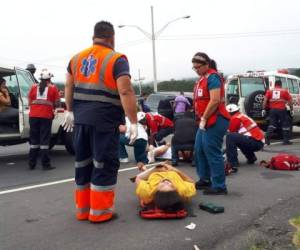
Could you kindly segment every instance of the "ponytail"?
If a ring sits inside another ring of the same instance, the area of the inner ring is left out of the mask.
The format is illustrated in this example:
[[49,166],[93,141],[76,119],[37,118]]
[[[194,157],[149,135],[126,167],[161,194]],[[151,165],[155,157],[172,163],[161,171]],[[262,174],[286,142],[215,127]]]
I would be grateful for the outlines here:
[[46,79],[41,79],[40,83],[39,84],[39,89],[40,95],[44,95],[43,94],[48,82],[48,79],[44,80]]

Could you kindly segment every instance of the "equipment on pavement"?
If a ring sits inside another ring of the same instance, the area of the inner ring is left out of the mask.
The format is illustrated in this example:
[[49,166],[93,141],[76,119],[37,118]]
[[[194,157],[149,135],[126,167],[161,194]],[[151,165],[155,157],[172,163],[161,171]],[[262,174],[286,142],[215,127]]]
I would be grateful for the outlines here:
[[276,156],[272,157],[270,161],[269,162],[265,161],[261,161],[260,164],[260,166],[276,170],[299,170],[300,168],[300,158],[294,155],[288,154],[277,154]]

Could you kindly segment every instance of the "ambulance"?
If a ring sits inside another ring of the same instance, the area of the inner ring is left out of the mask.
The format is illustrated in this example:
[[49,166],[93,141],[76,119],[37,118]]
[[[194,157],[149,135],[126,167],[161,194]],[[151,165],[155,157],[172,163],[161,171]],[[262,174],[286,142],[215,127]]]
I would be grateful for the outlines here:
[[267,128],[268,122],[262,115],[262,106],[265,92],[269,89],[274,89],[275,81],[277,80],[281,80],[283,88],[287,89],[293,98],[294,115],[291,117],[293,126],[294,125],[300,126],[300,89],[299,91],[300,78],[296,76],[288,74],[288,70],[279,70],[275,71],[249,71],[245,73],[229,75],[226,80],[225,87],[226,104],[233,103],[237,104],[240,108],[241,112],[246,114],[256,121],[257,124],[264,130]]

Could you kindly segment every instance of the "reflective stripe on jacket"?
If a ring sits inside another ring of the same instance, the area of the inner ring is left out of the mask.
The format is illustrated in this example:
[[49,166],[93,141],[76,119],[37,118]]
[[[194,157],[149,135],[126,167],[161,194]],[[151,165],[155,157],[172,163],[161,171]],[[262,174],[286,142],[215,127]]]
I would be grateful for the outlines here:
[[240,126],[238,130],[239,131],[230,131],[233,132],[237,132],[246,136],[249,136],[258,141],[260,141],[264,140],[264,134],[255,122],[249,117],[241,113],[238,112],[232,116],[231,120],[238,119],[240,122]]
[[48,84],[44,90],[44,91],[41,95],[39,91],[39,86],[38,84],[34,84],[31,88],[28,96],[30,101],[29,106],[30,104],[30,109],[29,116],[31,117],[40,118],[53,119],[54,115],[53,111],[55,106],[55,101],[56,103],[59,99],[59,95],[57,87],[54,85]]
[[[205,111],[208,104],[210,100],[210,96],[208,86],[208,77],[212,74],[218,74],[216,70],[210,69],[209,69],[206,75],[201,77],[194,87],[194,102],[195,112],[198,119],[200,120]],[[224,84],[221,77],[220,78],[221,83],[220,92],[221,102],[216,110],[207,120],[206,126],[209,127],[214,125],[217,119],[217,115],[219,114],[228,119],[230,119],[230,116],[225,107],[225,103],[224,99],[225,93],[224,88]]]
[[99,44],[95,44],[89,48],[84,50],[72,58],[71,63],[72,74],[74,78],[74,100],[92,101],[96,101],[110,103],[117,106],[121,106],[120,97],[118,92],[116,80],[115,80],[113,75],[114,65],[117,59],[125,56],[121,54],[116,52],[112,49]]

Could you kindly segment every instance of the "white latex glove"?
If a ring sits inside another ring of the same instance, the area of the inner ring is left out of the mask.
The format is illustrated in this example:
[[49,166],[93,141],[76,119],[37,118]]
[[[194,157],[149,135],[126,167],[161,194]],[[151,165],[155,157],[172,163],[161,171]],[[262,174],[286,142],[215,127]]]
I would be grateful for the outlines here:
[[205,130],[205,128],[207,120],[203,118],[201,118],[199,125],[199,129],[201,130]]
[[74,115],[72,111],[66,111],[64,116],[64,120],[62,124],[63,129],[67,132],[71,132],[73,131],[74,123]]
[[262,110],[261,114],[263,118],[264,117],[266,116],[266,110]]
[[132,123],[130,126],[129,135],[129,140],[130,138],[129,144],[132,145],[135,141],[137,139],[138,133],[137,125],[136,123]]

